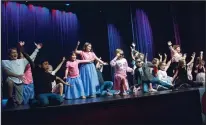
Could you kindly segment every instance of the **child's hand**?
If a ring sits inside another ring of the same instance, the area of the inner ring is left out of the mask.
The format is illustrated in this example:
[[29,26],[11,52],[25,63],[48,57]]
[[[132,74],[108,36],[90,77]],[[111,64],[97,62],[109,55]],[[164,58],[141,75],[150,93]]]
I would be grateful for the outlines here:
[[65,61],[66,59],[67,58],[63,57],[62,61]]
[[19,44],[21,47],[25,45],[25,42],[24,41],[20,41]]
[[34,41],[34,43],[37,48],[37,49],[41,49],[43,45],[44,44],[40,43],[36,44]]
[[168,54],[164,53],[164,56],[167,57],[167,55]]
[[108,63],[106,62],[104,62],[103,65],[108,65]]
[[80,41],[78,41],[77,43],[78,47],[80,45]]
[[65,79],[63,80],[67,79],[66,75],[63,79]]
[[191,57],[194,58],[195,58],[196,53],[194,51]]
[[117,53],[116,56],[117,58],[121,56],[120,53]]
[[171,41],[168,41],[168,46],[171,46],[172,45]]
[[162,57],[162,55],[160,54],[158,54],[161,59]]

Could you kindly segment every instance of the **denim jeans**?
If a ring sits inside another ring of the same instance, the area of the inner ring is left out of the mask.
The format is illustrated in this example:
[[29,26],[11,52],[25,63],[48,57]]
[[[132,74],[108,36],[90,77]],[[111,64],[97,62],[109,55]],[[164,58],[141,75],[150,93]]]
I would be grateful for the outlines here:
[[113,92],[111,90],[113,86],[113,82],[111,81],[106,81],[101,85],[100,86],[100,87],[98,91],[97,92],[98,95],[105,96],[108,90],[110,93],[110,91]]
[[143,82],[143,92],[145,93],[149,92],[149,88],[148,87],[150,83],[164,86],[165,87],[170,89],[172,86],[169,84],[165,82],[159,80],[158,78],[154,77],[151,81],[147,81]]
[[40,106],[46,106],[51,105],[49,106],[53,105],[52,106],[56,105],[60,105],[63,101],[63,96],[62,98],[59,94],[51,93],[43,93],[45,94],[40,94],[37,96],[37,100],[39,101]]

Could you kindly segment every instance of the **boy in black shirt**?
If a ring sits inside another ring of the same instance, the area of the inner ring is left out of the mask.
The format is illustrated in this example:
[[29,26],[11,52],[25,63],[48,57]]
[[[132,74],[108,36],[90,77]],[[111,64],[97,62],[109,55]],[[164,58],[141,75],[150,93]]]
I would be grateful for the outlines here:
[[51,84],[54,80],[58,80],[62,83],[67,85],[71,85],[67,83],[66,83],[60,78],[56,76],[52,75],[48,72],[47,73],[49,66],[49,62],[47,60],[43,60],[41,61],[39,66],[35,65],[34,63],[28,55],[24,52],[22,52],[24,56],[29,62],[31,66],[32,70],[32,73],[33,77],[34,85],[35,96],[40,105],[40,106],[55,105],[59,105],[63,102],[63,98],[59,95],[51,92],[52,90],[52,84]]

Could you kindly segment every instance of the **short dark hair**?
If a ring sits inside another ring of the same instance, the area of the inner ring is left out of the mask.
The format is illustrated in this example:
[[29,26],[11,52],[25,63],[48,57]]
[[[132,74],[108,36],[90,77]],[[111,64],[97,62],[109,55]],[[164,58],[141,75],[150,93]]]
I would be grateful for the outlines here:
[[41,65],[45,62],[49,62],[48,59],[44,58],[43,58],[39,60],[39,64]]
[[10,55],[12,51],[12,50],[16,50],[17,52],[17,48],[13,47],[8,50],[8,55]]

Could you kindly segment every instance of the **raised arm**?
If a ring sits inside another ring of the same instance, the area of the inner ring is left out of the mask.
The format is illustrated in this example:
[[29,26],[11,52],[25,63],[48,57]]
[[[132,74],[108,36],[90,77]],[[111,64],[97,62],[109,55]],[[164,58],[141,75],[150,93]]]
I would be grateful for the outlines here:
[[163,63],[166,63],[167,59],[167,55],[168,54],[164,53],[164,57],[165,57],[163,61]]
[[148,61],[148,53],[146,53],[145,58],[145,63],[149,62]]
[[159,60],[161,63],[162,61],[162,56],[163,55],[159,54],[160,59]]
[[134,61],[135,59],[133,52],[134,51],[132,47],[130,47],[131,51],[131,56]]
[[111,59],[110,64],[113,68],[116,64],[116,62],[118,57],[117,56],[112,60]]
[[78,50],[79,44],[80,46],[80,42],[79,40],[75,49],[75,53],[78,54],[82,53],[80,52],[82,51]]
[[56,74],[62,66],[66,59],[64,56],[61,62],[56,68],[54,71]]
[[[100,70],[102,73],[103,71],[103,65],[98,62],[96,64],[96,68]],[[101,60],[101,57],[100,58]]]
[[200,60],[203,60],[203,51],[201,51],[200,54]]
[[34,51],[30,56],[30,58],[34,61],[39,51],[39,49],[43,48],[42,47],[42,44],[40,43],[38,44],[34,43],[36,47],[36,49]]
[[194,54],[192,54],[190,62],[186,65],[189,66],[194,62],[195,55],[195,52],[192,53]]
[[166,70],[167,71],[170,66],[171,62],[171,60],[169,60],[166,65],[165,71]]
[[176,53],[177,52],[173,49],[171,41],[168,41],[168,45],[170,50],[172,53]]

